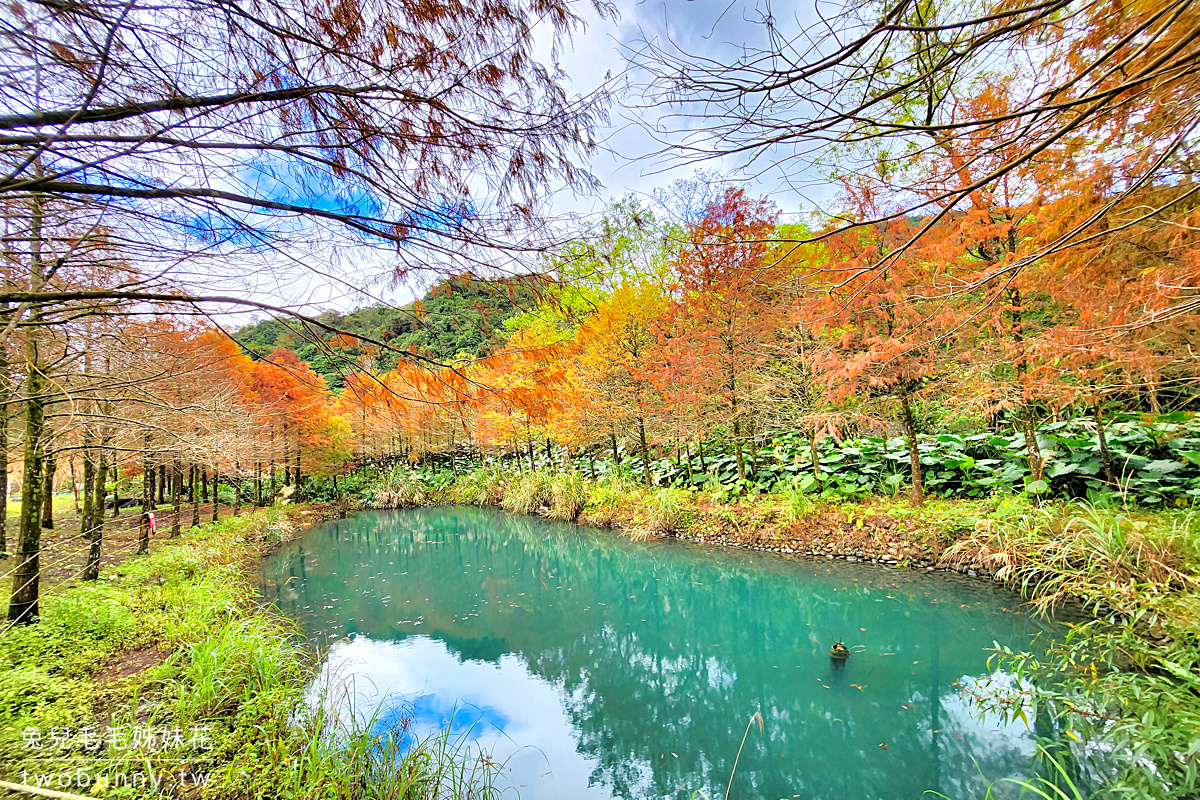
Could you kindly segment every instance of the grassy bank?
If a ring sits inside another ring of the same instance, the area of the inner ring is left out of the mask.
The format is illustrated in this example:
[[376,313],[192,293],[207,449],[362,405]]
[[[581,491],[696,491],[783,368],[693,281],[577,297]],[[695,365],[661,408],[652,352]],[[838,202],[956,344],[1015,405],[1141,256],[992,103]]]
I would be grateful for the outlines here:
[[[1026,653],[998,652],[995,665],[1018,674],[1025,701],[999,704],[1000,712],[1028,718],[1031,701],[1041,720],[1036,730],[1055,732],[1045,751],[1060,764],[1062,780],[1054,787],[1037,787],[1049,797],[1193,797],[1200,794],[1200,517],[1187,510],[1158,511],[1078,502],[1044,502],[1018,494],[970,500],[932,499],[918,510],[899,498],[828,499],[794,491],[735,498],[720,492],[692,492],[671,488],[647,488],[626,477],[592,482],[576,472],[506,472],[492,467],[452,476],[393,469],[364,499],[379,508],[447,502],[492,506],[586,524],[614,526],[636,537],[669,535],[704,542],[821,557],[842,558],[926,569],[951,569],[990,577],[1018,589],[1045,611],[1067,602],[1083,604],[1092,619],[1074,626],[1066,642],[1041,661]],[[1111,752],[1102,787],[1084,794],[1080,760],[1085,752]]]
[[495,770],[481,754],[467,753],[462,741],[443,736],[406,744],[403,728],[382,733],[344,729],[305,694],[317,664],[313,653],[290,623],[264,609],[252,585],[258,555],[296,532],[300,512],[270,508],[200,528],[160,545],[148,556],[132,558],[98,582],[57,587],[44,598],[40,622],[0,633],[0,779],[75,793],[109,797],[182,796],[257,798],[427,798],[486,797],[493,794]]

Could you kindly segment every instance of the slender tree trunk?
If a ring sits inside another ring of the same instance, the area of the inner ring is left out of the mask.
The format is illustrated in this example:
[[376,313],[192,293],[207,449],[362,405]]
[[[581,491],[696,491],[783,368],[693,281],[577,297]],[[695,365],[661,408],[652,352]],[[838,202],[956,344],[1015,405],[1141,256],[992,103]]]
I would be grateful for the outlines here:
[[1093,413],[1097,431],[1098,442],[1104,476],[1107,483],[1115,485],[1117,482],[1111,453],[1108,447],[1104,422],[1099,402],[1095,401],[1093,405]]
[[[9,435],[10,403],[13,399],[12,388],[9,378],[9,362],[7,352],[7,339],[0,339],[0,560],[6,560],[8,556],[7,525],[7,515],[9,480]],[[0,308],[7,309],[8,304],[4,303]],[[8,318],[6,313],[2,319]],[[78,502],[75,508],[78,512]]]
[[240,476],[240,463],[235,463],[235,478],[230,481],[234,492],[233,509],[233,513],[235,517],[239,515],[241,509],[242,495],[241,489],[242,483]]
[[255,478],[254,482],[255,490],[255,505],[260,508],[264,506],[262,489],[263,485],[262,478],[262,465],[261,461],[256,461],[255,466]]
[[83,459],[83,498],[80,519],[80,535],[90,541],[96,515],[103,516],[103,508],[97,510],[95,493],[96,475],[97,468],[95,447],[91,432],[85,426],[81,434],[81,440]]
[[649,488],[652,484],[651,476],[649,468],[649,454],[645,429],[644,418],[639,414],[638,421],[639,442],[641,454],[644,479],[644,483]]
[[30,397],[26,404],[26,424],[23,462],[22,501],[18,537],[17,563],[13,575],[13,586],[8,615],[9,621],[25,624],[35,621],[38,614],[40,534],[40,512],[42,501],[42,472],[41,443],[44,402],[41,396],[44,391],[44,380],[35,345],[26,385]]
[[69,472],[72,488],[74,510],[77,517],[82,514],[81,505],[81,498],[78,483],[78,479],[75,461],[75,456],[73,453],[68,460]]
[[614,430],[610,429],[610,441],[614,464],[614,474],[619,471],[621,463],[618,446],[617,438]]
[[742,449],[740,423],[738,419],[734,418],[732,427],[733,433],[733,445],[736,462],[739,481],[744,481],[746,476],[745,463]]
[[[43,441],[46,380],[45,367],[42,362],[36,328],[26,328],[26,416],[23,466],[22,499],[16,567],[13,572],[13,586],[7,618],[14,623],[25,624],[34,622],[38,616],[40,553],[40,512],[42,501],[43,463]],[[34,235],[34,248],[39,247],[39,235]],[[39,265],[35,270],[35,277],[41,274]],[[40,281],[34,281],[40,291]],[[40,262],[40,255],[33,259]]]
[[[33,311],[29,318],[30,325],[25,328],[26,402],[22,497],[17,562],[14,569],[8,619],[15,624],[30,624],[38,618],[41,531],[39,513],[42,500],[43,457],[47,377],[46,367],[42,362],[38,324],[41,320],[41,312]],[[42,253],[42,238],[43,208],[41,195],[34,193],[30,201],[30,228],[29,291],[36,294],[44,288],[46,276]],[[41,178],[42,170],[39,160],[35,165],[35,175]]]
[[692,462],[692,455],[690,451],[690,441],[686,441],[684,450],[686,462],[686,469],[688,480],[688,484],[689,488],[694,486],[694,478]]
[[207,503],[209,500],[209,492],[207,468],[204,465],[199,468],[200,489],[201,495],[201,501]]
[[291,486],[289,471],[290,461],[290,454],[289,439],[287,433],[287,423],[283,424],[283,440],[284,444],[283,461],[283,480],[284,486]]
[[94,476],[94,486],[92,490],[92,512],[88,537],[90,544],[87,564],[83,576],[83,580],[97,580],[99,576],[104,523],[104,516],[108,463],[107,449],[101,446],[98,464]]
[[200,493],[196,484],[199,476],[199,467],[193,464],[190,468],[190,485],[191,489],[190,494],[192,505],[192,516],[191,527],[196,528],[200,527]]
[[911,483],[911,504],[915,507],[922,507],[924,502],[923,484],[919,451],[915,423],[908,394],[904,393],[900,398],[902,413],[902,417],[906,432],[910,459]]
[[301,462],[301,452],[299,436],[297,436],[295,455],[295,471],[294,476],[295,502],[299,502],[302,485]]
[[143,490],[139,537],[137,552],[142,555],[148,552],[150,537],[150,515],[153,509],[154,501],[154,471],[150,448],[150,433],[145,433],[143,439],[144,452],[143,457]]
[[164,461],[158,465],[157,482],[157,503],[162,505],[165,501],[166,477],[166,465]]
[[1032,481],[1042,480],[1044,475],[1042,455],[1037,440],[1033,405],[1026,404],[1023,411],[1022,418],[1023,433],[1025,437]]
[[110,471],[114,484],[114,490],[113,494],[114,502],[113,514],[112,515],[114,519],[120,517],[119,467],[115,464],[111,466]]
[[178,454],[172,461],[172,480],[171,495],[173,510],[173,515],[171,531],[171,538],[179,537],[181,530],[182,501],[183,497],[182,486],[182,468]]
[[698,438],[698,458],[702,472],[707,473],[708,469],[705,458],[703,447],[703,440]]
[[43,485],[43,500],[41,514],[41,527],[45,529],[54,529],[53,505],[54,491],[54,480],[56,468],[56,461],[53,451],[47,453],[44,460],[45,478]]
[[810,460],[814,479],[820,480],[819,443],[818,435],[814,427],[814,431],[810,443]]
[[216,524],[219,520],[219,472],[218,468],[214,466],[212,477],[212,496],[213,500],[212,513],[212,522]]
[[147,448],[144,458],[144,471],[143,478],[144,484],[149,487],[149,492],[147,496],[144,492],[144,498],[147,502],[149,511],[153,511],[156,503],[156,498],[158,493],[156,475],[156,467],[149,447],[150,437],[146,433],[144,441]]

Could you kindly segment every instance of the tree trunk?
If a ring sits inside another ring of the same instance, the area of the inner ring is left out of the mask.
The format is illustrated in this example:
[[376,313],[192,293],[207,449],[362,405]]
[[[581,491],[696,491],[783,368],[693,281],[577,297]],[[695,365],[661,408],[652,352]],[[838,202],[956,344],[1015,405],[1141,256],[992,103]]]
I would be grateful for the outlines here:
[[741,434],[739,421],[735,418],[733,421],[733,443],[734,451],[737,467],[738,477],[741,482],[746,478],[745,464],[740,440]]
[[684,450],[686,462],[686,468],[689,488],[694,487],[694,478],[692,462],[692,455],[690,451],[690,441],[684,443],[686,444]]
[[649,467],[649,455],[644,422],[644,418],[640,414],[638,418],[639,434],[639,439],[645,486],[650,487],[652,483]]
[[95,518],[99,514],[102,518],[103,512],[102,508],[97,511],[95,493],[95,477],[97,469],[96,456],[94,442],[91,437],[91,432],[85,427],[81,433],[81,441],[83,457],[83,498],[80,519],[80,535],[90,541]]
[[1025,437],[1032,481],[1042,480],[1044,475],[1042,456],[1037,440],[1033,406],[1026,404],[1022,418],[1022,424]]
[[144,447],[143,462],[143,490],[139,537],[137,552],[142,555],[148,552],[150,536],[150,514],[153,510],[154,500],[154,471],[150,451],[150,434],[145,432],[143,440]]
[[214,467],[212,478],[212,496],[213,502],[211,519],[213,523],[219,522],[219,471],[217,467]]
[[294,475],[294,481],[295,497],[294,502],[299,502],[302,486],[301,459],[301,453],[299,437],[296,444]]
[[89,523],[88,538],[90,543],[88,559],[83,576],[83,580],[97,580],[100,572],[100,562],[104,523],[104,512],[108,466],[107,459],[107,450],[102,448],[94,477],[94,486],[92,490],[92,513]]
[[53,507],[54,487],[54,480],[56,468],[56,461],[53,451],[46,454],[44,459],[45,479],[43,485],[43,500],[41,512],[41,527],[45,529],[53,529],[54,525]]
[[621,462],[619,452],[617,438],[614,430],[610,430],[610,439],[614,465],[614,474],[616,474],[619,470]]
[[1103,472],[1107,483],[1115,485],[1117,482],[1113,465],[1113,460],[1107,444],[1106,434],[1100,406],[1098,401],[1093,403],[1093,412],[1097,430],[1098,443],[1101,457]]
[[166,467],[165,463],[158,464],[157,485],[157,503],[162,505],[165,501],[166,475]]
[[810,443],[810,461],[814,479],[820,480],[820,470],[818,441],[818,436],[815,428]]
[[902,417],[906,432],[910,459],[911,483],[911,504],[915,507],[923,507],[924,500],[923,485],[920,458],[915,423],[908,394],[901,394],[900,400],[902,411]]
[[179,457],[177,455],[172,462],[172,481],[171,494],[173,510],[173,515],[171,531],[171,538],[179,537],[181,530],[182,498],[182,468]]
[[190,468],[190,484],[191,490],[190,495],[192,503],[192,516],[191,527],[196,528],[200,527],[200,493],[196,484],[199,476],[199,467],[193,464]]
[[702,472],[707,474],[708,468],[705,459],[703,448],[703,440],[698,438],[698,458]]
[[283,480],[284,486],[291,486],[289,471],[290,459],[290,453],[289,440],[287,434],[287,424],[283,424],[283,439],[284,445],[283,460]]
[[23,460],[22,502],[20,515],[17,563],[13,573],[13,586],[8,615],[10,621],[20,624],[27,624],[35,621],[38,615],[40,532],[40,511],[42,503],[43,462],[42,455],[46,382],[36,337],[30,328],[26,349],[27,364],[26,389],[27,395],[25,437]]
[[[14,624],[30,624],[38,618],[40,554],[40,528],[39,511],[42,500],[43,458],[47,373],[41,358],[38,324],[41,320],[41,312],[33,311],[29,318],[30,326],[25,329],[26,399],[26,416],[23,461],[23,482],[17,562],[14,571],[8,618]],[[41,195],[33,194],[30,201],[30,231],[29,288],[32,293],[41,292],[45,282],[45,265],[42,259],[42,231],[43,211]],[[40,161],[35,164],[35,175],[42,176]]]
[[7,340],[0,340],[0,561],[8,558],[7,525],[7,514],[9,479],[9,462],[8,458],[10,409],[9,404],[12,400],[11,385],[8,380],[9,370],[9,363],[7,355]]
[[82,513],[81,504],[81,497],[79,489],[74,454],[68,459],[69,470],[69,474],[72,486],[73,502],[75,512],[78,518]]
[[118,518],[120,514],[119,471],[119,467],[114,464],[110,469],[114,485],[114,501],[113,518]]
[[255,466],[255,478],[254,482],[255,490],[255,505],[260,508],[264,506],[262,488],[263,484],[262,479],[262,465],[261,461],[256,461]]
[[[240,476],[240,463],[235,463],[235,477],[231,482],[234,493],[233,508],[233,512],[235,517],[239,515],[241,508],[242,493],[241,492],[242,484]],[[298,493],[299,486],[297,481],[296,488]]]

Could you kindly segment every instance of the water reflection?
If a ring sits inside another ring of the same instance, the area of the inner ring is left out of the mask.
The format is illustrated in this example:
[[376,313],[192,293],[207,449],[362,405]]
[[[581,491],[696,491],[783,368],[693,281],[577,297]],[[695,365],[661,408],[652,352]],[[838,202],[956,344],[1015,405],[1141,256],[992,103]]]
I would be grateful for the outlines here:
[[[992,642],[1022,647],[1044,627],[1018,609],[1016,597],[980,582],[830,562],[796,561],[666,541],[634,543],[616,535],[467,507],[369,513],[317,528],[270,560],[263,589],[317,637],[332,642],[324,674],[347,706],[366,714],[385,699],[384,718],[407,708],[418,730],[438,727],[451,715],[481,743],[505,758],[522,797],[684,798],[699,790],[722,797],[749,716],[761,710],[766,729],[749,735],[730,797],[916,798],[929,789],[960,798],[982,789],[984,779],[1027,774],[1034,746],[1023,725],[1002,727],[993,719],[977,719],[961,688],[964,679],[984,674]],[[828,659],[829,646],[840,637],[861,649],[840,669]]]

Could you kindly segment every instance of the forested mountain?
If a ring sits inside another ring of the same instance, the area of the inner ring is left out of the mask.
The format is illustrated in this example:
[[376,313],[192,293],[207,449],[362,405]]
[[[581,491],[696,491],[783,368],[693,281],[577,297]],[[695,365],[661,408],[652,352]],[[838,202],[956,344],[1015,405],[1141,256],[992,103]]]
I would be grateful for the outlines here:
[[[359,308],[344,314],[329,310],[316,316],[320,322],[345,334],[301,326],[285,318],[274,317],[244,326],[232,335],[252,357],[263,358],[280,345],[293,351],[333,388],[341,388],[345,375],[364,367],[383,372],[395,368],[399,356],[395,350],[412,351],[442,362],[490,353],[506,320],[529,308],[536,295],[537,276],[498,281],[483,281],[468,275],[442,280],[427,291],[420,300],[398,307],[380,304]],[[367,340],[385,343],[391,350],[378,347]]]

